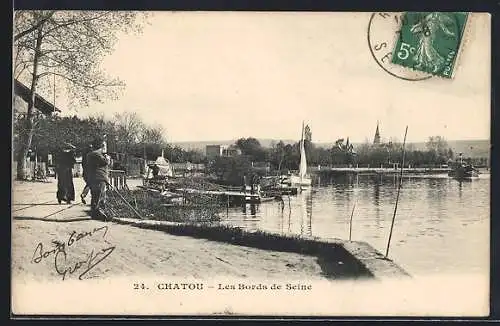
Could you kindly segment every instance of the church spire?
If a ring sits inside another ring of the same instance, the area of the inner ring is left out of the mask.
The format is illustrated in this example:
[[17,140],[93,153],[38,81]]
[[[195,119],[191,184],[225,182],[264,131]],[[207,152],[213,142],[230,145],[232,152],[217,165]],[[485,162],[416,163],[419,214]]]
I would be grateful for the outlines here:
[[379,126],[379,122],[377,119],[377,125],[374,138],[373,143],[374,144],[380,144],[380,139]]

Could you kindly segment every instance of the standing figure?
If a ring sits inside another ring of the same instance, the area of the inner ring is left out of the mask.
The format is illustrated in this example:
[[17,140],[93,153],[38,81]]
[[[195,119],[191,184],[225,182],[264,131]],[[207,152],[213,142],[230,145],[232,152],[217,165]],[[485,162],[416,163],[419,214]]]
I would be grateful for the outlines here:
[[103,210],[105,208],[106,196],[106,186],[109,184],[108,173],[109,158],[104,154],[104,143],[103,138],[98,138],[92,143],[93,150],[87,154],[86,161],[87,168],[86,175],[90,185],[91,193],[91,217],[94,219],[106,220],[106,216]]
[[151,168],[152,170],[153,177],[154,179],[158,179],[160,169],[158,165],[155,163],[154,163]]
[[76,148],[72,144],[66,143],[64,148],[58,153],[56,164],[57,177],[58,181],[57,186],[57,198],[59,205],[63,201],[69,204],[75,200],[75,191],[73,181],[73,175],[72,170],[75,163],[76,163],[74,149]]
[[80,196],[83,204],[87,204],[86,203],[85,199],[90,190],[90,183],[88,178],[87,159],[87,154],[91,152],[93,148],[91,143],[83,152],[82,155],[82,175],[85,182],[85,186]]

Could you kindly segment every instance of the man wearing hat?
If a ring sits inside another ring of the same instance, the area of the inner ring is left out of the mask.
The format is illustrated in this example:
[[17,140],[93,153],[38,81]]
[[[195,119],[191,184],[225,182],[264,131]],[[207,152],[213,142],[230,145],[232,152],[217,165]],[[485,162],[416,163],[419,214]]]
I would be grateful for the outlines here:
[[76,147],[69,143],[63,143],[63,147],[58,154],[56,160],[56,172],[58,181],[57,186],[57,194],[56,194],[59,205],[63,201],[69,204],[75,200],[75,191],[73,181],[73,175],[72,170],[76,162],[75,157],[74,151]]
[[91,216],[95,219],[106,220],[107,217],[103,210],[105,208],[106,194],[106,187],[108,183],[109,185],[108,172],[109,159],[104,150],[105,146],[104,137],[98,137],[93,141],[92,146],[93,150],[87,154],[86,160],[87,170],[87,176],[91,191]]

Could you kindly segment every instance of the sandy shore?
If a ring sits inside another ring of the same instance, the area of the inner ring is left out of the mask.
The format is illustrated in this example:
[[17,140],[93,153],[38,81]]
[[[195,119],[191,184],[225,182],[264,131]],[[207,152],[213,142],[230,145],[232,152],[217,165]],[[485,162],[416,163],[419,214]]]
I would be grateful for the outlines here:
[[[148,230],[122,225],[91,220],[88,216],[89,207],[79,203],[75,205],[58,205],[55,196],[56,182],[46,183],[14,182],[13,186],[12,225],[12,272],[15,279],[41,280],[78,279],[83,272],[82,278],[108,278],[116,276],[145,276],[149,275],[209,279],[215,277],[258,278],[324,280],[325,277],[316,257],[292,253],[275,252],[187,237],[170,235],[160,231]],[[78,194],[83,187],[82,179],[75,179],[75,187]],[[53,242],[65,243],[64,249]]]
[[[436,279],[391,279],[378,282],[356,280],[332,282],[335,275],[325,273],[322,263],[315,257],[293,253],[271,251],[170,234],[163,232],[126,225],[89,220],[87,205],[58,205],[55,198],[55,183],[24,183],[14,182],[12,232],[12,309],[13,313],[38,314],[130,314],[181,315],[188,314],[211,315],[328,315],[373,316],[388,315],[465,316],[488,314],[487,281],[482,278],[458,277],[443,275]],[[189,291],[168,289],[176,283],[195,282],[204,289]],[[366,259],[363,254],[371,251],[350,248],[360,260]],[[248,288],[238,290],[241,282],[247,287],[267,285],[267,290]],[[77,193],[83,186],[81,180],[75,179]],[[146,285],[146,289],[137,288],[135,283]],[[280,290],[272,290],[275,284],[282,285]],[[290,282],[295,288],[288,289]]]

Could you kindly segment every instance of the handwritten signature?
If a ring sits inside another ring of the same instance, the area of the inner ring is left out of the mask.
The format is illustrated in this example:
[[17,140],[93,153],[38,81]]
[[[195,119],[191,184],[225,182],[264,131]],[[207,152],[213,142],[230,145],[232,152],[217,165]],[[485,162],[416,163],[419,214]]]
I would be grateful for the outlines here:
[[85,258],[69,265],[67,263],[67,250],[71,247],[75,245],[81,240],[85,238],[90,237],[97,233],[102,231],[102,238],[105,238],[108,231],[108,226],[102,226],[89,231],[79,233],[75,231],[71,233],[66,242],[54,240],[51,242],[56,246],[50,250],[44,250],[44,245],[40,242],[36,247],[31,262],[37,264],[52,256],[54,257],[54,267],[57,273],[62,276],[62,279],[65,280],[67,276],[73,274],[77,271],[81,272],[78,278],[82,280],[84,276],[105,259],[115,250],[116,246],[111,246],[98,250],[93,249]]

